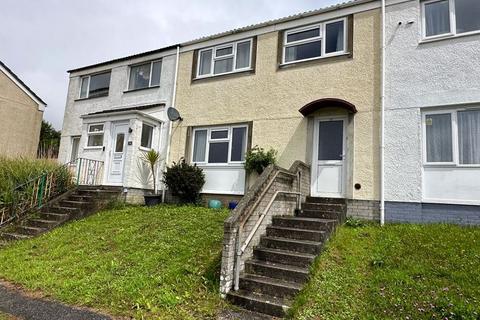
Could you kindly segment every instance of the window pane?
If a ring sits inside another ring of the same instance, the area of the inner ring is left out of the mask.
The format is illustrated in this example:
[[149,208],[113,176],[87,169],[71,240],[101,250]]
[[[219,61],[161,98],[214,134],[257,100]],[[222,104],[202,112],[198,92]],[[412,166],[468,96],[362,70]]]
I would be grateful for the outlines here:
[[227,139],[228,137],[228,130],[216,130],[211,132],[211,139]]
[[293,61],[300,60],[317,57],[321,57],[321,41],[316,41],[310,43],[294,46],[287,47],[285,51],[285,62],[289,62]]
[[472,31],[480,30],[480,1],[476,0],[455,0],[455,13],[456,19],[457,33],[462,33]]
[[212,54],[212,50],[205,50],[207,51],[202,51],[200,54],[199,71],[199,75],[206,75],[211,73]]
[[205,160],[206,145],[207,139],[207,130],[197,130],[196,132],[195,130],[194,140],[193,161],[194,162],[204,162]]
[[145,64],[134,66],[131,67],[130,72],[129,90],[137,89],[141,88],[145,88],[149,86],[150,72],[151,64],[150,62]]
[[314,29],[303,31],[298,32],[294,33],[291,33],[287,35],[287,43],[296,41],[303,40],[315,37],[318,37],[320,34],[320,29],[317,27]]
[[227,72],[231,72],[233,69],[233,58],[226,58],[228,59],[224,59],[215,61],[214,66],[214,74],[218,74]]
[[471,111],[464,111],[458,112],[458,129],[459,151],[459,158],[460,164],[480,164],[480,110],[473,110]]
[[451,114],[436,114],[434,115],[427,115],[425,120],[426,130],[426,144],[427,162],[453,162],[452,147],[452,139]]
[[89,96],[90,97],[101,96],[108,95],[109,90],[110,78],[110,72],[106,72],[108,73],[105,73],[94,75],[90,77]]
[[88,138],[87,146],[102,146],[103,144],[103,134],[99,134],[101,135],[89,135]]
[[123,152],[124,145],[124,141],[125,135],[124,133],[118,133],[116,139],[115,152]]
[[451,32],[450,31],[449,6],[448,0],[443,0],[441,1],[425,4],[425,13],[426,33],[426,37],[431,36],[443,34]]
[[153,127],[149,125],[145,124],[142,124],[141,144],[141,146],[147,148],[151,148],[152,143],[153,131]]
[[233,46],[229,46],[231,47],[227,47],[219,49],[216,50],[216,57],[219,57],[232,54],[233,52]]
[[81,85],[80,98],[85,98],[87,97],[88,83],[89,77],[83,77],[81,81]]
[[103,130],[103,124],[98,124],[96,125],[90,125],[89,128],[89,132],[102,132]]
[[344,21],[339,21],[327,24],[326,25],[326,39],[325,46],[326,44],[325,52],[328,53],[336,52],[344,50]]
[[211,142],[209,145],[209,157],[208,162],[211,163],[227,163],[228,161],[228,151],[229,143],[227,142]]
[[80,137],[76,137],[72,138],[72,145],[70,161],[73,161],[77,159],[78,157],[78,153],[79,147]]
[[343,120],[337,121],[319,121],[319,135],[318,156],[318,160],[342,160],[343,148]]
[[236,69],[246,68],[250,66],[250,41],[239,43],[237,45],[237,52]]
[[231,161],[244,161],[245,152],[246,144],[246,129],[247,128],[244,127],[240,128],[233,128],[232,133],[231,159]]
[[151,86],[156,86],[160,85],[161,69],[162,65],[162,61],[158,61],[153,63],[152,77],[151,82]]

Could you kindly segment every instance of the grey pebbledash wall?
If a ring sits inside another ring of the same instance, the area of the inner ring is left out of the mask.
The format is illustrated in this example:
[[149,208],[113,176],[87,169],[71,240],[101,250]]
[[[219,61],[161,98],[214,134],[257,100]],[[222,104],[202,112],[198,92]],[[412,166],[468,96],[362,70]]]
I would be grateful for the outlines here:
[[450,223],[462,225],[480,225],[480,206],[468,205],[446,204],[423,203],[407,202],[386,202],[385,207],[385,218],[386,222],[395,223]]

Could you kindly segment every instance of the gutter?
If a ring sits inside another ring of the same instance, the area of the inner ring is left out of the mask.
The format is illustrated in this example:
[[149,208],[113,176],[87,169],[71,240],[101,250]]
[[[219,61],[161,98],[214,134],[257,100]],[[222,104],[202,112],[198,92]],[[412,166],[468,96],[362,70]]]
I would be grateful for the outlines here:
[[382,58],[381,65],[381,129],[380,136],[381,134],[380,153],[380,164],[381,168],[380,177],[380,223],[382,227],[385,222],[385,164],[384,166],[385,158],[385,85],[386,71],[385,72],[386,61],[386,0],[382,0],[381,4],[382,18],[382,37],[381,54]]
[[[176,99],[177,80],[178,78],[179,59],[180,49],[180,45],[177,45],[176,54],[176,58],[175,73],[174,77],[173,94],[172,100],[171,107],[175,107]],[[169,120],[168,133],[167,139],[166,154],[164,165],[164,169],[163,172],[165,172],[168,164],[169,162],[170,154],[170,150],[172,131],[172,122],[173,121]],[[166,189],[164,185],[162,192],[162,201],[164,204],[165,200]]]

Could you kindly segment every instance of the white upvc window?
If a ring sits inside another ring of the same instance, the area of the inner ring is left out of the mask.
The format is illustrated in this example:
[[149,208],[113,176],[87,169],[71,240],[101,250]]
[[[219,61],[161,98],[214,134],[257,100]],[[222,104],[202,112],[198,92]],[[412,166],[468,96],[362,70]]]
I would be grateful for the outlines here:
[[141,140],[141,147],[147,149],[151,149],[152,147],[153,136],[154,126],[144,122],[142,123]]
[[480,167],[480,109],[463,108],[461,109],[432,111],[423,113],[423,135],[424,165],[441,165],[467,167]]
[[88,125],[87,136],[88,136],[87,143],[87,147],[92,148],[96,148],[103,147],[104,133],[104,125],[103,123],[99,124],[95,124],[90,124]]
[[129,79],[128,90],[133,90],[160,86],[160,81],[162,65],[162,60],[156,60],[148,62],[134,65],[130,66]]
[[81,77],[79,98],[83,99],[96,97],[107,96],[109,92],[110,79],[111,75],[111,71],[109,71],[100,73]]
[[197,78],[208,77],[212,76],[232,73],[249,70],[253,67],[251,66],[252,60],[252,51],[253,39],[248,39],[246,40],[242,40],[230,43],[202,49],[198,51],[197,69],[196,76]]
[[347,52],[347,17],[334,20],[328,21],[308,26],[285,31],[283,41],[283,45],[282,64],[287,64],[302,61],[307,61],[316,59],[344,54]]
[[427,40],[459,35],[476,33],[480,32],[480,1],[476,0],[428,0],[421,2],[422,20],[422,37]]
[[74,136],[72,137],[71,138],[71,148],[70,161],[73,162],[77,160],[79,152],[80,140],[80,136]]
[[191,161],[198,164],[213,165],[243,164],[245,160],[245,156],[247,140],[247,125],[236,125],[234,126],[211,127],[201,128],[194,128],[193,133],[192,154]]

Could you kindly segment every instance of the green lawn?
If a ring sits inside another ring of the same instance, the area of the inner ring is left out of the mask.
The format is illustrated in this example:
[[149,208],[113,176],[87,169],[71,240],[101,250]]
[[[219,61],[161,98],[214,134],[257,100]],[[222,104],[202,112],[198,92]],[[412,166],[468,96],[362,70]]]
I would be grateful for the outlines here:
[[383,228],[373,225],[356,228],[342,226],[321,257],[316,261],[311,281],[296,300],[292,313],[294,319],[480,319],[480,228],[467,228],[443,225],[388,225]]
[[154,208],[134,207],[104,211],[81,221],[74,222],[35,239],[13,243],[0,250],[0,277],[22,285],[29,290],[40,290],[63,302],[96,308],[115,315],[162,319],[196,319],[213,317],[224,304],[218,293],[218,276],[223,235],[223,222],[229,212],[194,207],[159,206]]

